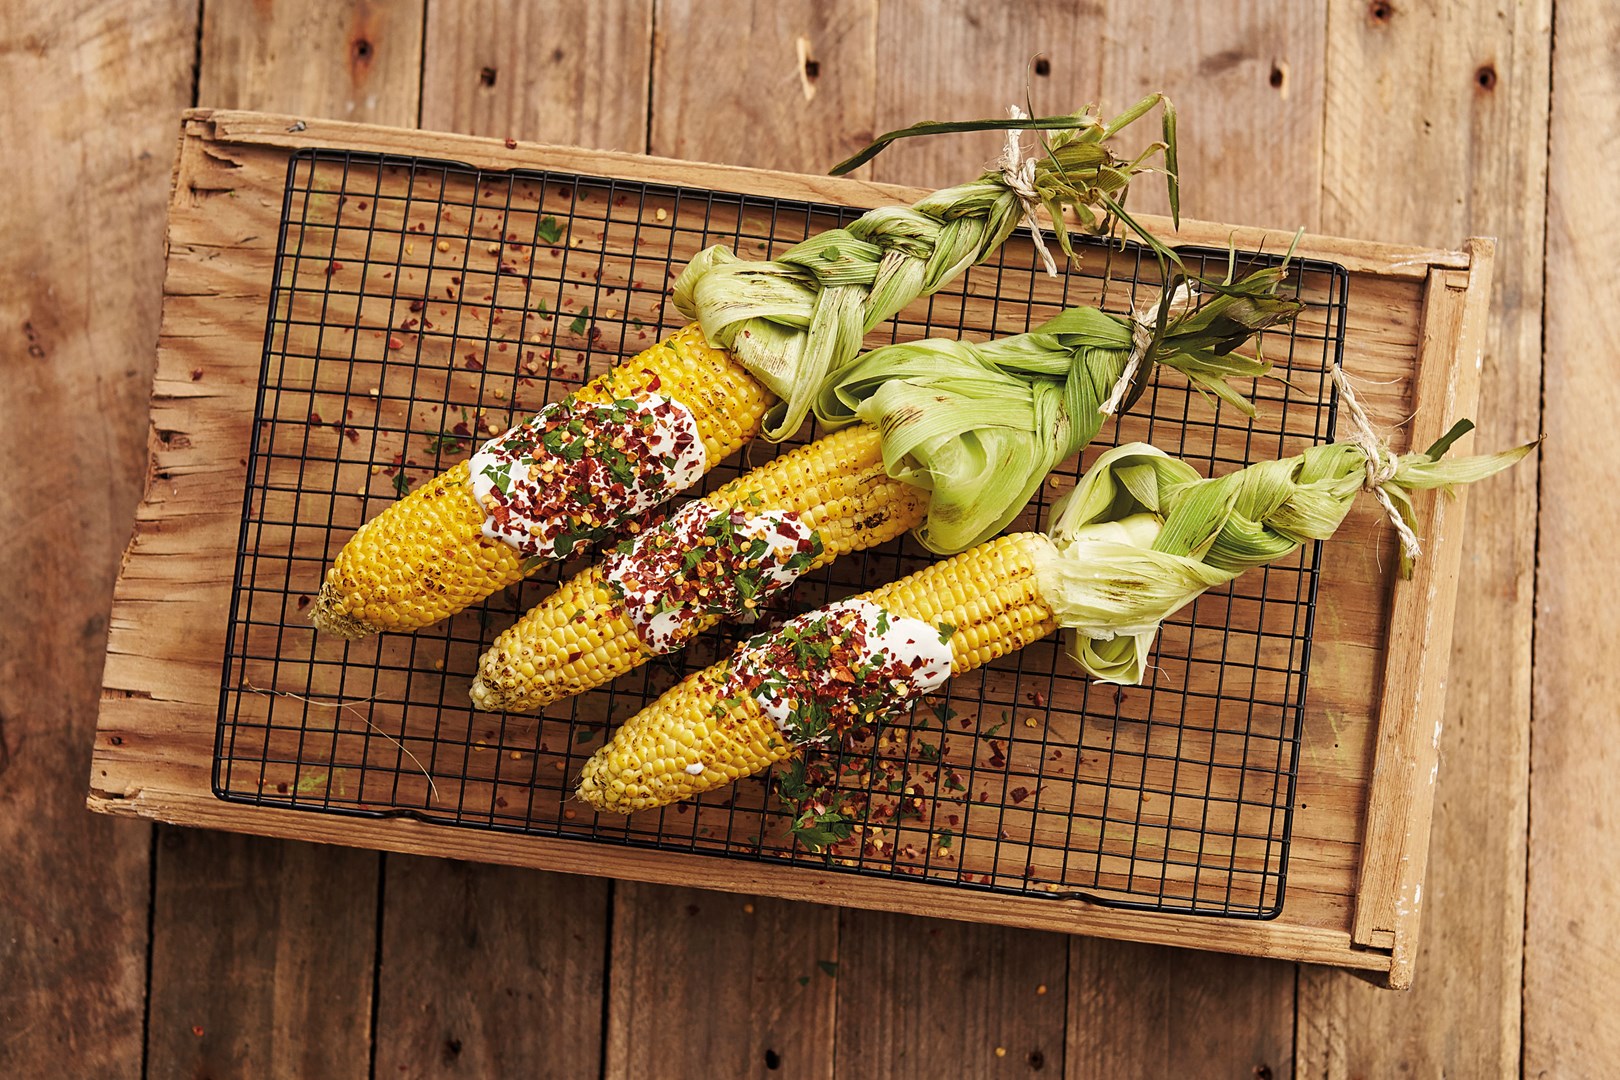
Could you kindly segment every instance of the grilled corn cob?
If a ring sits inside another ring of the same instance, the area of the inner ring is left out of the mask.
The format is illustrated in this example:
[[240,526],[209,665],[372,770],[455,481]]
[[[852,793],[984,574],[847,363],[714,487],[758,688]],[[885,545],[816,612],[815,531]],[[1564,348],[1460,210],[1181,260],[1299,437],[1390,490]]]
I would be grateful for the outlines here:
[[[736,451],[757,432],[771,397],[727,352],[710,347],[697,326],[689,326],[580,388],[568,399],[492,441],[480,454],[518,439],[533,446],[536,422],[577,423],[583,432],[599,431],[608,445],[598,448],[576,440],[565,425],[555,428],[554,444],[569,443],[581,452],[570,462],[568,447],[549,458],[587,480],[613,448],[612,441],[630,432],[638,445],[619,447],[620,476],[606,475],[596,491],[574,491],[554,481],[536,492],[552,496],[551,504],[522,515],[497,487],[487,492],[481,506],[471,462],[462,462],[422,485],[361,527],[342,549],[327,572],[311,616],[317,628],[351,639],[377,632],[413,630],[434,623],[523,578],[548,555],[567,555],[574,544],[614,534],[623,518],[640,511],[631,481],[662,473],[665,484],[643,484],[644,495],[662,501],[661,487],[691,484],[709,466]],[[689,441],[665,448],[645,436],[649,430]],[[557,535],[541,535],[548,517],[561,526]],[[517,535],[526,516],[531,522],[528,535]],[[607,485],[620,484],[618,506]],[[504,529],[495,514],[506,512]],[[636,420],[651,419],[637,431]]]
[[501,635],[483,655],[470,694],[481,709],[531,710],[602,684],[662,653],[681,648],[692,636],[724,618],[755,612],[765,596],[843,554],[888,541],[920,523],[927,509],[926,492],[885,475],[880,434],[874,427],[856,425],[783,455],[685,507],[664,523],[621,545],[621,550],[578,574]]
[[1096,677],[1115,682],[1140,682],[1147,649],[1160,622],[1207,589],[1294,551],[1305,541],[1331,536],[1365,485],[1409,515],[1409,491],[1472,482],[1509,466],[1532,448],[1443,462],[1445,440],[1429,452],[1394,456],[1364,443],[1331,444],[1290,459],[1260,464],[1217,479],[1203,480],[1186,464],[1142,443],[1123,446],[1102,454],[1061,512],[1052,538],[1031,532],[1002,537],[871,593],[798,617],[776,634],[752,638],[727,660],[694,674],[627,722],[585,765],[577,793],[596,809],[628,813],[677,801],[765,769],[810,744],[842,745],[871,733],[948,678],[1018,649],[1062,626],[1069,632],[1066,651]]

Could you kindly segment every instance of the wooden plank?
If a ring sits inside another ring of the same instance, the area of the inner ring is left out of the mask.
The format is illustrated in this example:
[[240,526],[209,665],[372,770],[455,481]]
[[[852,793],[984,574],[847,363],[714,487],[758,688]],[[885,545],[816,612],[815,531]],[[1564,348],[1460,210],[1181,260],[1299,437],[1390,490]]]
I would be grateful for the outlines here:
[[[1405,990],[1411,981],[1427,859],[1447,670],[1450,660],[1451,620],[1437,620],[1434,613],[1455,608],[1461,545],[1444,539],[1460,526],[1462,492],[1453,499],[1426,493],[1412,500],[1426,543],[1439,551],[1419,560],[1409,581],[1396,581],[1389,621],[1391,643],[1384,671],[1380,730],[1369,797],[1353,937],[1359,944],[1393,944],[1391,985]],[[1407,449],[1420,449],[1440,439],[1456,418],[1471,413],[1476,402],[1493,248],[1489,240],[1476,243],[1477,266],[1469,271],[1435,271],[1426,299],[1422,352],[1415,386]],[[1400,643],[1421,641],[1432,648],[1407,649]]]
[[875,0],[800,1],[765,4],[744,0],[658,0],[649,152],[671,157],[813,173],[829,168],[870,142],[874,111],[878,6]]
[[[1181,107],[1180,154],[1184,210],[1188,215],[1297,228],[1318,223],[1321,155],[1321,72],[1327,13],[1323,3],[1285,4],[1261,2],[1182,4],[1173,15],[1149,5],[1109,3],[1099,48],[1103,98],[1117,109],[1161,88]],[[1294,971],[1287,965],[1255,960],[1219,960],[1165,948],[1077,938],[1070,942],[1068,1075],[1286,1075],[1292,1059]],[[1375,729],[1364,690],[1370,678],[1360,651],[1337,648],[1332,627],[1344,625],[1334,576],[1344,566],[1338,541],[1329,550],[1319,609],[1320,645],[1314,649],[1306,717],[1288,889],[1308,890],[1323,844],[1341,858],[1358,837],[1341,834],[1340,773],[1365,769],[1361,734]],[[1136,209],[1168,210],[1162,185],[1153,177],[1132,192]],[[1374,310],[1376,305],[1358,279],[1349,286],[1353,311]],[[1150,120],[1134,138],[1138,146],[1161,134]],[[1255,163],[1265,162],[1259,183]]]
[[[646,884],[625,884],[615,887],[606,1071],[612,1077],[774,1074],[821,1078],[830,1077],[835,1043],[833,982],[819,971],[817,962],[837,960],[837,913],[833,908],[762,897],[739,898]],[[647,150],[661,154],[762,167],[823,169],[857,149],[871,122],[876,18],[873,0],[834,3],[660,0],[657,9]]]
[[1603,486],[1620,458],[1611,432],[1620,402],[1614,375],[1620,328],[1606,266],[1620,219],[1615,198],[1620,182],[1604,165],[1616,137],[1620,82],[1611,59],[1620,43],[1620,14],[1609,4],[1564,0],[1556,11],[1547,221],[1545,429],[1535,617],[1536,657],[1524,991],[1524,1076],[1598,1075],[1613,1068],[1620,1051],[1620,1027],[1604,1004],[1618,990],[1613,938],[1620,921],[1620,865],[1615,858],[1611,826],[1620,808],[1614,777],[1617,752],[1613,738],[1617,675],[1608,658],[1620,644],[1616,615],[1620,586],[1602,571],[1606,551],[1620,527],[1620,505]]
[[[224,1072],[308,1073],[313,1067],[330,1076],[367,1076],[371,1054],[371,990],[374,977],[379,860],[375,855],[204,833],[170,837],[156,866],[152,953],[155,977],[151,989],[152,1059],[159,1076],[208,1067]],[[398,123],[415,122],[421,54],[421,1],[387,3],[206,5],[200,47],[199,94],[207,101],[233,106],[273,105],[284,109]],[[210,458],[210,441],[174,435],[190,426],[155,406],[153,450],[171,449],[197,464]],[[195,186],[182,162],[174,195],[198,216],[219,219],[229,202],[221,187]],[[189,617],[184,646],[173,656],[201,675],[219,662],[219,634],[197,634]],[[195,357],[191,370],[165,377],[190,381],[200,395],[224,394],[230,381],[210,349]],[[215,333],[252,340],[263,334],[245,310],[235,320],[226,314],[231,299],[215,296]],[[150,470],[147,501],[165,500],[174,474],[197,466],[169,461]],[[193,594],[216,619],[229,586],[216,578]],[[238,514],[234,491],[202,512],[221,529]],[[132,550],[152,541],[138,524]],[[243,230],[221,239],[225,248],[252,233]],[[151,683],[136,677],[125,682],[138,688]],[[278,881],[278,890],[265,890],[266,879]]]
[[606,1076],[692,1078],[769,1074],[786,1079],[831,1077],[835,1034],[833,982],[827,967],[838,962],[837,910],[826,906],[684,888],[626,883],[615,887]]
[[[882,133],[923,121],[1006,117],[1009,105],[1033,106],[1039,115],[1067,114],[1097,100],[1101,91],[1096,43],[1102,28],[1101,5],[1003,0],[987,3],[970,0],[886,0],[880,6],[878,38],[884,45],[884,63],[878,67],[876,132]],[[1006,139],[995,131],[898,141],[871,164],[872,176],[885,181],[935,187],[962,182],[995,165]]]
[[[218,634],[234,556],[245,435],[234,421],[254,397],[265,279],[285,168],[284,150],[207,137],[219,126],[197,120],[184,148],[175,199],[168,325],[164,329],[156,403],[155,483],[122,586],[106,684],[116,693],[106,704],[94,802],[101,807],[241,828],[270,828],[398,848],[408,840],[420,850],[463,854],[470,839],[491,860],[687,883],[711,880],[711,862],[617,849],[585,849],[560,841],[464,834],[397,821],[340,821],[227,806],[207,796],[220,642]],[[1329,812],[1318,827],[1281,923],[1234,926],[1115,913],[1031,899],[946,894],[910,883],[881,883],[845,876],[830,884],[845,901],[1107,935],[1143,935],[1235,951],[1276,952],[1377,969],[1388,956],[1348,948],[1348,898],[1352,895],[1356,839]],[[1410,365],[1418,333],[1400,315],[1415,310],[1415,286],[1394,275],[1358,279],[1357,294],[1373,300],[1352,317],[1353,346],[1379,381],[1394,385],[1373,398],[1381,422],[1393,423],[1402,415],[1401,364]],[[1374,546],[1358,540],[1377,535],[1375,513],[1355,519],[1347,548],[1366,555],[1333,563],[1328,578],[1349,601],[1339,622],[1322,630],[1319,641],[1350,643],[1347,634],[1363,633],[1383,587]],[[1335,764],[1334,782],[1316,789],[1309,808],[1354,807],[1366,773],[1353,756]],[[392,131],[312,122],[298,136],[319,142],[339,131],[351,146],[409,146]],[[777,885],[741,884],[730,873],[723,887],[827,899],[814,876],[764,875]],[[515,151],[490,141],[423,136],[423,143],[438,147],[452,140],[485,156],[545,165],[550,159],[521,144]],[[792,186],[791,177],[709,168],[730,187]],[[565,159],[593,172],[609,172],[617,157],[569,150]],[[119,696],[138,687],[158,687],[162,703]],[[259,118],[245,121],[285,138],[285,126]]]
[[1065,940],[1055,935],[851,910],[840,915],[836,1076],[855,1078],[938,1076],[1012,1076],[1044,1071],[1063,1075]]
[[610,905],[609,882],[505,867],[489,867],[452,860],[400,856],[387,858],[374,1076],[524,1076],[570,1078],[597,1074],[600,1070],[607,949],[604,914]]
[[196,97],[205,105],[247,109],[266,109],[367,122],[414,125],[417,119],[421,67],[424,0],[285,0],[275,3],[204,4]]
[[[1179,105],[1179,157],[1184,211],[1191,216],[1269,226],[1286,231],[1316,225],[1320,217],[1326,0],[1205,0],[1168,9],[1155,5],[1111,2],[1098,47],[1103,99],[1115,110],[1159,90]],[[1168,210],[1163,184],[1147,182],[1136,186],[1132,206],[1160,214]],[[1148,120],[1137,137],[1138,145],[1160,136],[1158,126]]]
[[421,118],[424,128],[632,151],[645,149],[653,0],[616,0],[587,4],[553,0],[538,3],[503,0],[474,0],[463,3],[428,3]]
[[12,168],[0,210],[0,232],[9,240],[0,256],[0,454],[0,507],[9,523],[0,538],[0,883],[0,1018],[0,1074],[22,1078],[58,1074],[65,1068],[113,1078],[140,1075],[151,828],[92,817],[83,810],[112,585],[142,482],[146,411],[162,264],[161,214],[173,147],[172,114],[188,102],[196,4],[175,1],[125,8],[89,3],[5,6],[0,15],[0,139]]
[[1293,965],[1267,960],[1243,961],[1140,944],[1112,943],[1106,948],[1081,951],[1069,975],[1067,1076],[1076,1077],[1133,1076],[1286,1077],[1291,1071],[1295,982]]
[[[376,152],[441,157],[484,168],[544,167],[589,175],[621,175],[647,181],[750,193],[770,197],[863,206],[912,202],[926,194],[928,189],[821,175],[797,174],[541,144],[504,145],[504,141],[434,132],[420,132],[335,121],[303,121],[297,116],[199,108],[185,115],[220,146],[237,143],[293,149],[304,147],[364,147]],[[1467,255],[1450,248],[1355,240],[1307,232],[1296,248],[1301,254],[1341,263],[1348,271],[1424,281],[1431,267],[1466,268]],[[1183,218],[1179,231],[1159,215],[1143,214],[1140,223],[1168,242],[1267,251],[1285,250],[1294,240],[1294,232]],[[1467,233],[1459,231],[1451,242],[1456,243]]]
[[[1395,998],[1337,974],[1308,969],[1301,974],[1298,1073],[1311,1076],[1371,1075],[1401,1071],[1479,1076],[1508,1074],[1518,1068],[1531,602],[1537,471],[1524,465],[1470,492],[1462,562],[1465,586],[1459,594],[1415,990]],[[1386,239],[1422,242],[1467,231],[1495,234],[1498,247],[1474,447],[1498,448],[1533,437],[1538,429],[1545,118],[1548,90],[1549,4],[1369,5],[1343,0],[1330,7],[1323,228]]]
[[362,851],[164,827],[159,832],[152,954],[148,1071],[151,1076],[290,1076],[365,1077],[368,1073],[377,915],[376,855]]
[[[431,1061],[442,1074],[470,1076],[529,1074],[572,1078],[601,1072],[612,886],[609,882],[455,861],[407,858],[385,862],[382,958],[376,1031],[376,1074],[402,1076]],[[456,130],[531,137],[632,149],[644,147],[651,0],[587,5],[487,2],[470,5],[430,4],[423,70],[423,122]],[[534,1021],[514,1026],[507,1015],[515,1006]]]

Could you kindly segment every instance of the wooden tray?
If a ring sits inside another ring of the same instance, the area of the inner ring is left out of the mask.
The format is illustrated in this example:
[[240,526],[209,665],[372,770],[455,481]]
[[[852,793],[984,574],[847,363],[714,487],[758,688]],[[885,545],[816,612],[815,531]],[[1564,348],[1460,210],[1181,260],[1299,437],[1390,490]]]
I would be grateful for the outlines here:
[[[1110,910],[1079,902],[977,893],[922,882],[860,878],[812,869],[607,846],[560,838],[502,835],[405,820],[348,819],[220,802],[209,791],[220,677],[267,297],[289,154],[296,147],[332,147],[443,158],[491,168],[544,168],[815,202],[866,206],[914,199],[919,192],[853,181],[791,176],[617,155],[251,114],[197,111],[187,114],[170,216],[170,254],[155,397],[151,477],[118,587],[90,796],[91,807],[180,823],[743,891],[1324,962],[1381,973],[1395,986],[1410,981],[1456,582],[1458,506],[1423,499],[1427,552],[1414,581],[1392,584],[1393,551],[1371,508],[1359,508],[1325,555],[1298,778],[1287,903],[1275,922],[1254,923]],[[1490,249],[1488,242],[1472,242],[1465,253],[1418,250],[1311,237],[1300,254],[1339,262],[1352,273],[1345,368],[1365,385],[1376,420],[1425,445],[1473,401]],[[1185,222],[1179,242],[1281,250],[1289,237]]]

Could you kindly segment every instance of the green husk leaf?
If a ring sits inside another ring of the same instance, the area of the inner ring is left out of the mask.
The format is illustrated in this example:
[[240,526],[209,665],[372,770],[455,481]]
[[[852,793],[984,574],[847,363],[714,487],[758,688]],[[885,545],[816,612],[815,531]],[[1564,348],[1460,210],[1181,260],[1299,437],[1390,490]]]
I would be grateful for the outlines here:
[[[889,346],[871,352],[824,384],[814,406],[817,418],[831,427],[859,418],[882,429],[887,474],[932,492],[928,518],[915,534],[932,552],[957,553],[999,532],[1021,511],[1047,473],[1095,438],[1107,418],[1099,409],[1125,370],[1133,346],[1130,320],[1086,306],[1066,310],[1030,333],[979,344],[941,338]],[[1195,308],[1173,314],[1161,304],[1159,342],[1140,369],[1145,378],[1158,363],[1180,370],[1196,387],[1251,413],[1252,405],[1228,380],[1255,378],[1269,370],[1264,360],[1231,351],[1258,330],[1292,318],[1300,304],[1274,295],[1282,277],[1279,268],[1265,268],[1234,285],[1213,283],[1212,295]]]
[[[969,183],[933,193],[911,207],[880,207],[844,227],[814,236],[769,262],[750,263],[719,247],[698,254],[676,281],[673,296],[677,309],[700,324],[709,343],[730,352],[782,400],[766,416],[764,435],[771,440],[785,439],[801,426],[824,379],[844,371],[859,355],[864,335],[919,297],[933,293],[994,252],[1021,225],[1025,208],[998,170]],[[1061,249],[1072,252],[1062,212],[1072,210],[1085,232],[1106,230],[1134,175],[1147,170],[1158,154],[1174,157],[1170,147],[1157,143],[1134,162],[1118,158],[1107,144],[1117,131],[1157,107],[1170,108],[1162,96],[1154,94],[1106,125],[1091,110],[1040,119],[930,122],[886,134],[864,153],[839,167],[850,169],[896,139],[956,131],[1014,128],[1049,132],[1034,167],[1033,187],[1038,199],[1052,214],[1051,228]]]
[[[1065,651],[1093,676],[1106,682],[1140,683],[1158,624],[1209,588],[1225,583],[1244,571],[1290,555],[1303,543],[1332,537],[1366,483],[1366,454],[1353,443],[1336,443],[1312,448],[1292,458],[1260,463],[1218,478],[1203,479],[1188,465],[1145,443],[1115,447],[1100,456],[1073,492],[1056,507],[1050,549],[1037,563],[1041,592],[1065,632]],[[1402,518],[1415,525],[1411,492],[1477,482],[1510,467],[1537,446],[1535,442],[1503,452],[1442,461],[1420,452],[1398,456],[1394,476],[1381,485]]]

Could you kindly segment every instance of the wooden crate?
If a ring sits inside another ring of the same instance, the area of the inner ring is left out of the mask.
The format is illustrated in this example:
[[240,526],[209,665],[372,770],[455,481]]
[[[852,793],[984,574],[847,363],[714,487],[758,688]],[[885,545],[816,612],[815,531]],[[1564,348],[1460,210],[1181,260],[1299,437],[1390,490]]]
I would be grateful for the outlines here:
[[[1453,500],[1419,499],[1427,550],[1413,581],[1396,582],[1392,542],[1369,504],[1358,508],[1324,557],[1294,800],[1287,901],[1273,921],[1209,919],[959,888],[930,881],[854,876],[814,867],[615,846],[562,836],[514,835],[404,819],[347,818],[219,801],[210,789],[220,685],[267,305],[289,156],[303,146],[444,158],[490,169],[535,168],[827,204],[861,206],[910,201],[920,192],[856,181],[785,175],[611,154],[244,113],[188,112],[170,212],[169,259],[154,406],[150,480],[118,586],[89,800],[92,808],[186,824],[758,893],[1335,964],[1373,972],[1398,987],[1411,980],[1457,574],[1459,507]],[[1350,273],[1344,367],[1363,384],[1374,419],[1414,445],[1425,445],[1474,402],[1491,247],[1475,240],[1461,254],[1307,236],[1300,255],[1337,262]],[[1290,236],[1184,221],[1177,242],[1282,251]],[[336,416],[329,432],[339,473],[346,432]],[[633,324],[629,297],[616,322],[622,335]],[[379,325],[397,325],[390,303]],[[307,402],[295,421],[310,430]],[[269,780],[296,789],[299,776]],[[366,513],[362,497],[344,514]],[[357,469],[358,487],[377,486]]]

